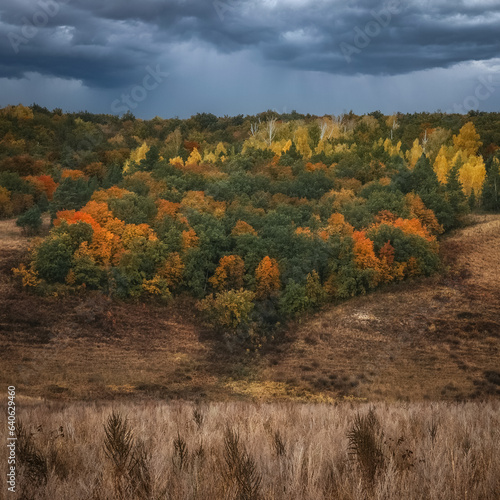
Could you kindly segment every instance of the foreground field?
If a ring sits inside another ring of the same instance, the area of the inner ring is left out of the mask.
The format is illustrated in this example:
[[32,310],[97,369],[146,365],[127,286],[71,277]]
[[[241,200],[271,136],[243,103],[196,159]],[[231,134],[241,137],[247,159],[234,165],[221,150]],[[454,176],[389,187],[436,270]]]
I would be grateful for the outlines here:
[[[35,404],[20,400],[21,410],[18,417],[23,429],[18,442],[18,494],[11,498],[50,499],[213,499],[385,499],[495,499],[500,497],[499,403],[378,404],[373,408],[368,405],[344,403],[340,405],[216,403],[198,405],[186,403],[108,404]],[[6,471],[5,454],[1,453],[0,468]],[[131,431],[130,440],[126,439],[126,430]],[[114,412],[115,422],[108,420]]]
[[291,324],[281,334],[281,341],[271,346],[264,346],[258,354],[230,353],[215,333],[203,327],[189,298],[168,307],[146,304],[111,301],[101,296],[43,298],[28,294],[13,282],[11,268],[18,263],[28,243],[12,221],[0,221],[1,268],[0,319],[0,380],[2,384],[15,385],[23,396],[57,399],[104,399],[120,397],[207,398],[219,400],[236,399],[336,400],[354,396],[371,400],[458,400],[497,396],[500,389],[500,286],[496,270],[500,268],[500,216],[474,216],[467,227],[442,241],[443,260],[449,269],[440,275],[390,286],[364,297],[358,297]]

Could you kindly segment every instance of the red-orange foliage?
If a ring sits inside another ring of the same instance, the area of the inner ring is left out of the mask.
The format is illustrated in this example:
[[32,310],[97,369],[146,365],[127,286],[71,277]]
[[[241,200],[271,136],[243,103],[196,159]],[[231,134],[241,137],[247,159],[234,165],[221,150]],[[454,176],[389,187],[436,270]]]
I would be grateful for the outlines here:
[[267,256],[262,259],[256,269],[255,274],[257,286],[256,287],[256,298],[263,299],[269,297],[280,289],[280,274],[278,264],[276,260]]
[[365,231],[355,231],[352,236],[354,240],[354,244],[355,264],[361,269],[365,269],[370,268],[377,269],[379,265],[379,261],[375,254],[374,249],[373,241],[366,237]]
[[417,260],[415,257],[410,257],[406,265],[406,273],[408,277],[412,277],[419,276],[421,273]]
[[34,185],[36,190],[41,193],[45,193],[49,201],[51,200],[54,192],[57,188],[58,184],[53,180],[51,176],[47,175],[37,176],[27,176],[23,179]]
[[309,238],[313,238],[313,234],[310,229],[309,227],[297,227],[295,230],[295,235],[304,237]]
[[355,265],[360,269],[373,269],[375,272],[370,280],[370,286],[374,287],[379,283],[380,271],[380,262],[375,254],[373,241],[366,237],[365,231],[355,231],[352,236],[354,240]]
[[191,229],[183,231],[182,234],[182,246],[184,250],[197,247],[199,243],[199,239],[195,231],[191,227]]
[[157,216],[156,215],[157,220],[162,220],[166,216],[173,218],[175,217],[181,206],[181,204],[162,199],[158,199],[156,203],[158,209]]
[[250,234],[256,236],[257,236],[257,233],[255,229],[249,224],[244,221],[240,220],[238,220],[232,230],[231,234],[234,236],[238,236],[244,234]]
[[54,226],[59,226],[63,220],[70,224],[74,224],[80,222],[84,222],[90,224],[94,230],[99,225],[92,216],[88,213],[81,211],[67,210],[57,212],[56,217],[54,221]]
[[312,172],[317,170],[321,170],[326,171],[328,168],[324,163],[320,162],[313,164],[310,162],[308,162],[305,167],[306,167],[306,170]]
[[94,233],[91,244],[89,246],[90,251],[95,260],[106,267],[110,265],[117,265],[123,252],[123,245],[119,236],[116,235],[110,231],[100,226],[98,226],[94,231]]
[[393,213],[388,210],[381,210],[375,217],[375,219],[376,223],[381,224],[385,224],[392,225],[392,224],[396,219],[397,218]]
[[69,169],[63,169],[61,175],[61,179],[70,178],[74,180],[76,180],[80,178],[86,178],[85,174],[81,170]]
[[219,266],[216,268],[214,276],[209,279],[209,281],[215,289],[221,292],[225,290],[234,289],[239,289],[243,287],[244,268],[245,266],[243,259],[237,255],[229,255],[221,258],[219,262]]
[[112,212],[108,209],[108,205],[104,202],[99,202],[91,200],[81,209],[81,211],[90,214],[96,222],[97,221],[100,225],[106,225],[113,217]]
[[52,200],[53,195],[59,184],[55,182],[51,176],[49,175],[42,175],[38,177],[38,180],[43,184],[44,190],[46,194],[49,201]]
[[379,281],[384,283],[388,283],[392,281],[397,277],[401,279],[402,275],[401,276],[396,272],[399,268],[396,262],[395,266],[394,260],[394,256],[395,250],[388,240],[385,245],[380,249],[379,254]]
[[430,233],[435,234],[441,234],[444,230],[442,225],[438,221],[434,213],[431,209],[426,208],[423,202],[419,196],[409,192],[406,196],[406,202],[409,209],[412,217],[419,219],[422,224],[427,228]]
[[430,234],[428,230],[424,227],[419,219],[408,219],[398,218],[393,223],[394,227],[400,228],[405,234],[412,234],[417,235],[426,239],[429,241],[434,241],[435,237]]
[[[118,264],[120,257],[123,252],[123,244],[119,235],[112,232],[109,228],[117,219],[112,218],[108,220],[105,227],[101,226],[91,215],[85,211],[65,210],[56,213],[57,217],[53,224],[56,226],[60,225],[63,220],[70,224],[74,224],[81,221],[90,224],[93,230],[92,242],[87,247],[90,255],[99,263],[105,266],[114,265]],[[121,223],[120,227],[126,226],[123,222],[119,221]]]
[[195,148],[199,151],[201,151],[202,148],[199,143],[195,141],[191,141],[185,140],[184,143],[184,147],[190,154]]

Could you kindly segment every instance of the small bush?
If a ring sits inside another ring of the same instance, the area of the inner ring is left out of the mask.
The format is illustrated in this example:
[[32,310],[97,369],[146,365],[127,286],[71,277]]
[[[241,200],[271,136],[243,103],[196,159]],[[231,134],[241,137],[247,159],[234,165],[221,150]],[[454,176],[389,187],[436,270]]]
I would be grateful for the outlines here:
[[41,211],[38,205],[35,205],[18,217],[16,221],[16,225],[22,228],[25,234],[30,235],[37,234],[42,226]]

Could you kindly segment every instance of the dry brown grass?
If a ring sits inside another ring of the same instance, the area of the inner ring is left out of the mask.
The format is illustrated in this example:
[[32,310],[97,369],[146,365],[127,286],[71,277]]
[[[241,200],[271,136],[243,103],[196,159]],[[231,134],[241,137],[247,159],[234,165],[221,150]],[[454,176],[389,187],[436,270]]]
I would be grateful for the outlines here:
[[[380,403],[373,407],[374,418],[378,424],[355,428],[357,416],[366,423],[370,408],[368,404],[343,403],[339,405],[216,403],[198,406],[187,403],[55,403],[35,403],[19,398],[19,417],[28,435],[32,435],[32,450],[38,454],[38,465],[18,464],[18,493],[10,498],[50,499],[54,500],[170,498],[175,499],[259,499],[280,500],[336,498],[349,500],[370,499],[398,500],[427,499],[453,500],[460,499],[496,499],[500,497],[500,464],[499,403]],[[120,441],[110,448],[103,429],[113,411],[127,421],[132,439],[130,447],[120,448]],[[6,470],[6,452],[0,455],[0,470]],[[374,456],[372,440],[379,451]],[[108,449],[119,451],[114,456]]]
[[500,216],[474,216],[470,225],[442,241],[442,254],[450,269],[439,276],[389,286],[370,295],[356,298],[289,325],[284,335],[284,341],[264,348],[258,355],[228,353],[215,334],[201,327],[191,300],[183,299],[168,307],[129,302],[107,301],[98,295],[52,299],[30,295],[13,283],[10,270],[19,260],[27,243],[12,221],[0,221],[0,383],[15,384],[22,395],[63,400],[78,399],[155,398],[322,401],[341,400],[346,396],[371,400],[458,400],[497,397],[500,389],[500,291],[498,274],[500,254]]

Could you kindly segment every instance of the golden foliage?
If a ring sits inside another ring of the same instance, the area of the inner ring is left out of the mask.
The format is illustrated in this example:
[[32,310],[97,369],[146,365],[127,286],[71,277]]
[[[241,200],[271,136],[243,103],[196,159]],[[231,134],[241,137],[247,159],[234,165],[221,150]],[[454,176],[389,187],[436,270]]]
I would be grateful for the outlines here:
[[142,288],[145,294],[166,301],[171,298],[172,295],[169,289],[167,281],[163,278],[157,274],[152,279],[148,280],[143,280],[142,284]]
[[473,156],[477,154],[478,150],[482,145],[479,134],[476,131],[473,122],[467,122],[460,130],[458,135],[453,135],[453,143],[456,151],[461,151],[467,156]]
[[123,172],[125,174],[130,171],[131,166],[134,162],[138,164],[147,157],[146,155],[150,149],[146,143],[147,142],[143,142],[141,146],[135,149],[131,152],[129,157],[126,161],[124,165]]
[[312,151],[309,144],[309,136],[307,127],[303,126],[299,126],[295,131],[294,140],[297,150],[302,156],[305,160],[312,156]]
[[234,236],[239,236],[243,234],[250,234],[256,236],[257,236],[257,231],[249,224],[244,221],[240,220],[238,220],[232,230],[231,235]]
[[241,324],[247,323],[250,319],[250,314],[254,307],[253,301],[255,297],[255,293],[242,289],[240,290],[231,290],[208,296],[199,303],[198,308],[202,311],[206,313],[214,324],[221,327],[235,329]]
[[192,150],[192,151],[187,160],[186,161],[186,165],[198,165],[202,160],[202,158],[196,147]]
[[87,176],[81,170],[67,169],[63,169],[61,175],[61,179],[71,178],[72,180],[76,180],[81,178],[86,180]]
[[177,168],[182,168],[184,167],[184,163],[183,159],[179,156],[177,156],[177,157],[169,159],[169,164]]
[[482,156],[470,156],[459,171],[459,180],[463,187],[465,194],[469,197],[473,189],[477,196],[481,194],[483,185],[486,175],[486,171],[484,162]]
[[165,262],[161,268],[158,272],[159,276],[165,279],[169,287],[173,289],[177,288],[182,282],[185,265],[182,260],[178,252],[174,252],[169,254]]
[[117,186],[113,186],[107,189],[101,189],[94,192],[91,198],[91,200],[99,202],[106,202],[110,199],[120,199],[124,196],[132,193],[131,191],[121,188]]
[[446,146],[441,146],[441,147],[436,157],[433,167],[439,181],[444,184],[447,182],[447,175],[451,167],[447,157],[446,150]]
[[419,139],[417,137],[413,143],[412,148],[406,152],[406,157],[408,164],[408,168],[413,169],[414,168],[417,162],[422,155],[423,153],[423,149],[420,145]]
[[17,268],[13,268],[12,270],[15,276],[22,278],[22,285],[25,287],[31,287],[35,288],[42,282],[38,277],[38,273],[34,270],[32,264],[28,269],[22,262]]

